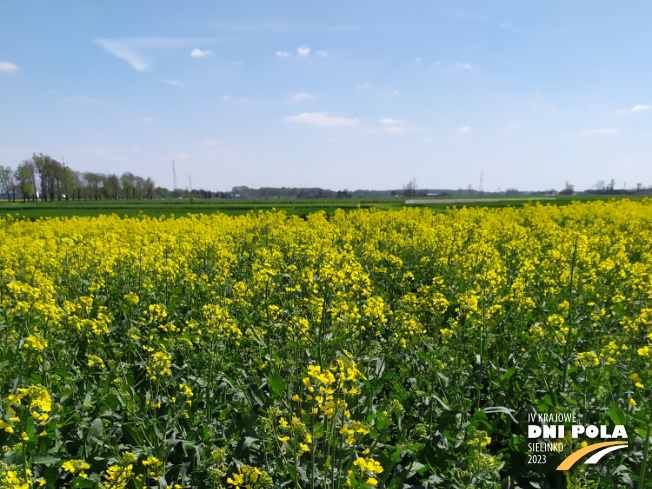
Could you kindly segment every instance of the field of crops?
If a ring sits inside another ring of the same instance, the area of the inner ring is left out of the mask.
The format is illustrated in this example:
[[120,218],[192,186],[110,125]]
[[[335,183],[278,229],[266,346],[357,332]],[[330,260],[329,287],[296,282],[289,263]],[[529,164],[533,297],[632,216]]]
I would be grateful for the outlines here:
[[[399,211],[358,210],[314,213],[304,219],[279,212],[163,218],[78,217],[35,221],[0,218],[0,488],[62,487],[129,488],[323,488],[362,487],[541,488],[648,487],[651,479],[648,430],[652,408],[652,201],[620,201],[550,206],[532,205],[514,209],[461,208],[442,212],[412,208]],[[527,417],[535,413],[574,415],[582,425],[626,426],[629,445],[593,465],[577,464],[568,472],[554,470],[568,454],[594,439],[563,437],[563,451],[532,462]]]

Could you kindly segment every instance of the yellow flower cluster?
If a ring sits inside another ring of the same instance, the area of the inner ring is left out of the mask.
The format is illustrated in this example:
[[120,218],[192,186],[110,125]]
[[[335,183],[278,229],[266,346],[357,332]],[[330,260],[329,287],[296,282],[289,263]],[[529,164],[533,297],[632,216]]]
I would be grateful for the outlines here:
[[155,379],[157,375],[164,376],[171,376],[171,362],[172,356],[163,350],[159,350],[152,354],[148,360],[147,365],[147,372],[151,379]]
[[[41,427],[45,426],[52,408],[52,402],[49,394],[46,388],[39,384],[35,384],[27,388],[18,388],[16,394],[11,394],[6,398],[6,402],[9,406],[9,414],[13,417],[9,418],[9,423],[0,419],[0,429],[4,429],[5,432],[13,434],[15,425],[21,422],[21,418],[18,415],[18,410],[23,409],[28,410],[25,414],[32,417]],[[26,433],[22,431],[21,438],[25,441],[29,439]],[[44,436],[48,433],[42,430],[39,436]],[[27,405],[22,404],[25,400],[29,401]]]
[[[0,461],[0,487],[3,489],[31,489],[36,482],[40,488],[42,486],[46,483],[45,479],[41,478],[34,480],[33,477],[33,473],[29,468],[24,471],[14,466],[9,466]],[[24,474],[28,477],[26,479]]]
[[247,489],[255,489],[269,487],[273,486],[273,480],[266,472],[262,471],[256,467],[245,465],[244,464],[239,467],[239,471],[231,477],[227,477],[227,483],[235,486],[235,489],[241,489],[241,487]]
[[79,476],[83,478],[87,478],[87,474],[83,471],[90,469],[90,465],[86,463],[82,460],[70,460],[62,463],[62,468],[66,471],[74,475],[75,473],[79,472]]
[[156,479],[160,478],[163,474],[164,469],[163,465],[164,465],[162,461],[155,457],[149,457],[145,460],[141,464],[147,468],[147,475],[151,477]]

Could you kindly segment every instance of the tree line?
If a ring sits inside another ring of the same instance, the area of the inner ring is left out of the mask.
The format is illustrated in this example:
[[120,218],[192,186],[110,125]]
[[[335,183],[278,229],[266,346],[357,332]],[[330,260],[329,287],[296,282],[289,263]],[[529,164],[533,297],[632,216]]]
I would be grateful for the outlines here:
[[0,165],[0,193],[5,194],[8,200],[16,201],[17,194],[25,201],[84,200],[95,200],[124,198],[129,199],[150,199],[154,198],[155,182],[150,178],[144,178],[127,171],[121,175],[89,172],[79,172],[47,155],[41,153],[23,161],[14,169],[10,166]]

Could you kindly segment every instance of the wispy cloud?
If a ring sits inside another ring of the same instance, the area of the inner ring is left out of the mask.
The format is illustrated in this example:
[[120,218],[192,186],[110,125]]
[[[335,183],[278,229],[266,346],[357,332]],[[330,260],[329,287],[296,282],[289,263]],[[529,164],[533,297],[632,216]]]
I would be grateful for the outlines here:
[[652,108],[652,105],[646,104],[639,104],[635,105],[629,109],[620,109],[613,112],[617,113],[630,113],[641,112],[649,110]]
[[144,52],[159,49],[182,48],[192,46],[193,44],[211,42],[211,41],[203,39],[179,38],[138,38],[116,39],[105,39],[101,38],[94,41],[111,54],[127,62],[133,69],[143,72],[151,70],[152,62],[149,56],[145,55]]
[[495,21],[489,18],[475,15],[460,11],[443,11],[444,14],[460,19],[472,21],[486,24],[494,26],[518,34],[522,33],[509,22],[501,22]]
[[286,101],[288,103],[298,103],[316,98],[316,96],[315,95],[304,92],[299,92],[290,96]]
[[0,72],[4,72],[9,73],[15,72],[19,70],[19,67],[15,64],[8,62],[0,62]]
[[198,58],[214,55],[210,50],[202,50],[198,48],[196,48],[191,51],[190,56]]
[[282,58],[288,57],[290,56],[288,52],[279,50],[280,51],[276,51],[276,56]]
[[316,54],[321,57],[328,57],[328,52],[323,50],[318,50]]
[[546,112],[555,112],[557,109],[555,105],[547,101],[540,93],[536,93],[533,98],[530,107],[532,110]]
[[303,45],[298,47],[297,48],[297,55],[300,57],[307,57],[310,53],[311,51],[309,47],[305,45]]
[[432,65],[438,68],[446,69],[451,70],[472,70],[473,66],[467,62],[445,62],[437,61]]
[[414,60],[415,63],[418,64],[422,63],[423,59],[420,57],[416,57]]
[[163,79],[162,81],[167,84],[174,86],[183,86],[183,82],[177,80],[167,79]]
[[356,88],[361,90],[368,89],[373,87],[373,85],[369,83],[366,83],[362,84],[358,84]]
[[470,126],[466,125],[466,126],[459,127],[457,130],[457,132],[462,133],[469,133],[473,130],[472,129]]
[[424,130],[424,127],[413,126],[409,126],[405,125],[405,120],[386,118],[378,120],[382,127],[376,128],[371,128],[366,132],[373,133],[395,133],[397,134],[406,133]]
[[403,120],[387,118],[384,118],[379,121],[381,124],[390,125],[395,125],[402,124],[406,121]]
[[598,129],[584,130],[577,133],[581,136],[589,136],[612,135],[617,134],[619,131],[613,128],[601,128],[603,129]]
[[332,116],[329,114],[324,112],[318,113],[310,113],[306,112],[295,116],[288,116],[283,119],[289,122],[301,123],[323,127],[348,126],[356,125],[360,123],[359,119],[355,118],[348,118],[336,116]]
[[125,61],[134,69],[138,71],[144,72],[149,70],[151,65],[150,60],[135,51],[134,40],[125,40],[96,39],[96,42],[111,54]]

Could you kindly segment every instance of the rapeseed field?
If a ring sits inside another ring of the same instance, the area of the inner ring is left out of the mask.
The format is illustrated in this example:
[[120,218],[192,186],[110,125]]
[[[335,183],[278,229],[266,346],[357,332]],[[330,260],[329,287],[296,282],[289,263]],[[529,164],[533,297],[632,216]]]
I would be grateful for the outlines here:
[[[530,205],[517,209],[460,208],[441,213],[415,208],[387,212],[372,210],[311,214],[305,219],[274,212],[227,216],[221,214],[160,218],[107,216],[26,221],[7,216],[0,225],[0,488],[256,488],[552,487],[650,487],[649,433],[652,411],[652,201],[633,202],[624,200],[555,206]],[[557,440],[561,448],[534,456],[527,427],[538,414],[573,416],[581,426],[626,427],[628,446],[594,464],[577,464],[568,472],[555,469],[571,453],[602,438],[571,437],[570,429]]]

